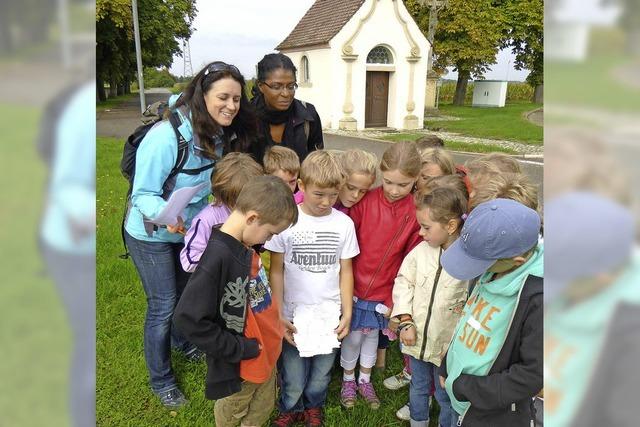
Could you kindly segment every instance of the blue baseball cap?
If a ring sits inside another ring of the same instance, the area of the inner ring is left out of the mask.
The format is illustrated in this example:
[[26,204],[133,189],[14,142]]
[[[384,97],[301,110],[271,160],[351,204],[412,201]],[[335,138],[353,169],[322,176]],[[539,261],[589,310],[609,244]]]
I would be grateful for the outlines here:
[[537,244],[541,221],[538,213],[518,202],[508,199],[495,199],[478,205],[469,215],[461,231],[460,236],[442,255],[441,262],[443,267],[451,276],[460,280],[469,280],[481,275],[499,259],[511,258],[525,253]]
[[559,195],[548,202],[545,207],[546,220],[544,225],[548,236],[545,243],[545,258],[549,260],[545,264],[545,299],[553,298],[562,292],[573,281],[611,271],[621,266],[631,258],[635,243],[635,231],[634,216],[630,209],[612,200],[590,192],[577,191]]

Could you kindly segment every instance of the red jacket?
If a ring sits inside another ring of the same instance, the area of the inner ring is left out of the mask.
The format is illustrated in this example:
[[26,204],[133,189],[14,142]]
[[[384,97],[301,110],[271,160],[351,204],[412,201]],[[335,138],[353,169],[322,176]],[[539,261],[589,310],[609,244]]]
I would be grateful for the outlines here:
[[361,201],[350,209],[349,214],[354,223],[360,250],[360,254],[353,259],[354,286],[354,295],[361,299],[376,301],[382,301],[387,307],[392,308],[392,292],[394,281],[404,258],[422,239],[418,234],[420,227],[417,221],[415,205],[411,194],[400,200],[393,203],[389,202],[384,196],[381,186],[367,193]]

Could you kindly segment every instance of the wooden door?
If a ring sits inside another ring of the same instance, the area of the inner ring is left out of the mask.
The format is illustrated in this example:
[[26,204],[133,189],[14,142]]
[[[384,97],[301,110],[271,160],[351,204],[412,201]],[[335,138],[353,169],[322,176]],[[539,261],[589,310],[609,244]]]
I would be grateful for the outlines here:
[[389,90],[389,72],[368,71],[366,76],[365,127],[387,127],[388,98]]

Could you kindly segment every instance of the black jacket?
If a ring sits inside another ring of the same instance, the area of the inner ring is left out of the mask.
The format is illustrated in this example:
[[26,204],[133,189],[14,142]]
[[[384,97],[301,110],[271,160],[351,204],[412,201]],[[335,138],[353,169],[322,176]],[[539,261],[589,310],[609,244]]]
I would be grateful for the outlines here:
[[[290,148],[296,152],[301,163],[310,152],[324,148],[321,120],[313,104],[307,103],[304,104],[296,98],[293,102],[294,105],[293,112],[286,123],[282,140],[281,145]],[[256,146],[258,152],[254,153],[258,162],[262,163],[265,150],[269,147],[275,144],[271,137],[268,123],[260,122],[258,128],[258,136],[259,142]],[[308,139],[305,130],[305,122],[308,122]]]
[[[484,376],[462,374],[454,381],[452,388],[457,400],[468,401],[472,404],[463,419],[462,427],[530,427],[535,412],[532,399],[543,387],[543,279],[530,275],[525,282],[515,314],[504,344],[488,374]],[[447,377],[446,355],[439,369],[439,375]]]
[[[593,375],[581,403],[569,425],[573,427],[590,427],[609,426],[634,427],[638,425],[637,405],[637,386],[640,382],[640,372],[637,367],[640,356],[640,349],[638,345],[640,338],[640,306],[628,302],[620,301],[607,326],[607,330],[599,354],[594,354],[594,364]],[[636,287],[636,282],[629,286],[629,292],[638,292],[631,287]]]
[[205,385],[205,397],[209,399],[219,399],[240,391],[242,379],[239,375],[240,360],[255,358],[260,353],[256,339],[248,339],[243,336],[246,318],[248,287],[252,256],[252,251],[230,235],[214,229],[208,244],[178,303],[174,313],[174,325],[183,333],[184,337],[205,352],[208,367]]

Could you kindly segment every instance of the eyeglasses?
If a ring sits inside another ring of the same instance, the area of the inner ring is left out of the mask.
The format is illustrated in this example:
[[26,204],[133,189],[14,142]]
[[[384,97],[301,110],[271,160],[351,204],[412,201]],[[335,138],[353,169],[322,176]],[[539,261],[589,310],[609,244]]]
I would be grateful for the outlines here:
[[241,74],[239,70],[236,66],[220,61],[217,61],[210,64],[204,72],[204,77],[211,73],[222,71],[230,71],[234,73]]
[[285,89],[289,91],[290,92],[294,92],[298,89],[298,85],[297,83],[293,83],[286,85],[281,84],[283,83],[277,83],[271,84],[271,85],[265,82],[261,82],[265,85],[272,90],[277,92],[281,92],[285,90]]

